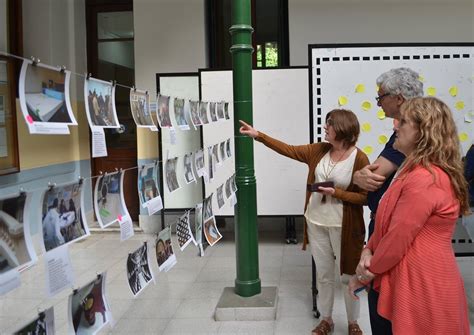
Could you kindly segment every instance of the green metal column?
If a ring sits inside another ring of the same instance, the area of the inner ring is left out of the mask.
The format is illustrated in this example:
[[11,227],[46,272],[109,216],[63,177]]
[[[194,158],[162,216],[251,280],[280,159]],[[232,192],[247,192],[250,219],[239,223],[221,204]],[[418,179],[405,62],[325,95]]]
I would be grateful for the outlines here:
[[235,210],[235,232],[237,264],[237,277],[235,281],[235,293],[243,297],[249,297],[261,293],[261,282],[259,276],[258,253],[257,211],[256,196],[256,181],[254,171],[253,148],[253,139],[239,134],[239,118],[253,124],[252,111],[252,35],[253,29],[251,25],[251,0],[233,0],[232,9],[233,24],[229,30],[232,36],[232,45],[230,50],[232,54],[233,70],[234,125],[235,141],[235,157],[236,179],[238,188],[237,195],[238,201]]

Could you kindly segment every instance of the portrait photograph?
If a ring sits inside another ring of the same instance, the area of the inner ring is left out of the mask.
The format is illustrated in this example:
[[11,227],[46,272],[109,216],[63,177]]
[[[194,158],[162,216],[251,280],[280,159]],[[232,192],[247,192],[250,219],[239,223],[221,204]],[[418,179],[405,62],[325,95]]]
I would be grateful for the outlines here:
[[157,178],[158,178],[158,171],[155,163],[138,166],[138,190],[140,202],[142,207],[146,207],[149,201],[156,198],[156,197],[160,196]]
[[200,102],[199,107],[199,116],[202,123],[203,124],[208,124],[209,122],[208,115],[208,111],[207,113],[209,103],[207,102]]
[[219,147],[220,156],[223,162],[224,161],[227,159],[226,150],[226,141],[220,142]]
[[93,78],[89,78],[84,81],[84,88],[86,113],[91,129],[92,127],[113,128],[120,128],[120,125],[117,116],[115,104],[115,87],[112,83]]
[[82,208],[82,183],[75,182],[49,188],[43,193],[42,202],[42,222],[43,240],[45,251],[51,250],[59,246],[82,239],[90,234],[87,224],[84,219]]
[[214,158],[213,151],[213,147],[209,147],[208,150],[208,175],[210,180],[213,180],[215,171],[216,171],[216,159]]
[[214,144],[212,148],[212,153],[214,157],[217,164],[218,165],[220,166],[222,163],[222,161],[219,156],[219,144]]
[[223,192],[224,184],[222,184],[222,185],[218,187],[216,191],[216,195],[217,199],[218,207],[220,210],[225,204],[224,194]]
[[214,102],[210,102],[209,105],[209,111],[212,122],[217,122],[218,120],[216,108],[216,103]]
[[171,122],[169,109],[170,97],[159,94],[157,99],[158,103],[158,107],[157,114],[158,121],[161,128],[167,128],[172,127],[172,123]]
[[199,116],[199,107],[200,109],[199,102],[197,101],[189,101],[190,109],[190,114],[192,122],[193,122],[194,126],[196,126],[203,125]]
[[184,175],[186,183],[189,184],[196,181],[193,170],[193,163],[192,165],[193,159],[193,154],[191,153],[187,154],[186,153],[183,160],[184,170]]
[[157,236],[155,240],[155,249],[158,266],[159,270],[166,272],[170,270],[176,263],[176,257],[174,253],[172,244],[171,239],[171,231],[169,227],[164,228]]
[[166,184],[170,193],[180,188],[177,177],[177,172],[176,174],[177,167],[178,157],[177,157],[166,160],[165,165]]
[[206,173],[205,168],[204,153],[203,149],[199,149],[201,150],[196,151],[194,155],[194,159],[196,171],[199,177],[201,177]]
[[229,159],[232,155],[231,148],[231,142],[230,137],[226,142],[226,154]]
[[204,199],[203,204],[203,221],[205,221],[214,215],[213,213],[212,206],[213,193],[211,193],[208,197]]
[[228,120],[230,119],[229,110],[229,104],[230,103],[226,102],[224,104],[224,111],[225,119]]
[[136,250],[129,254],[127,260],[127,277],[129,285],[133,295],[136,296],[153,280],[153,276],[148,259],[148,253],[147,244],[145,241],[144,244]]
[[36,260],[36,256],[30,235],[29,227],[29,223],[26,221],[29,201],[29,195],[25,193],[13,195],[4,198],[0,198],[0,276],[9,271],[15,269],[21,271],[29,266]]
[[132,88],[130,91],[130,101],[131,113],[134,120],[138,128],[139,127],[144,127],[148,128],[150,127],[154,127],[155,125],[152,118],[152,114],[150,109],[149,98],[149,94],[146,92],[137,90]]
[[72,334],[85,334],[89,335],[96,334],[109,323],[111,318],[110,309],[105,296],[105,272],[104,272],[96,276],[96,278],[82,287],[74,291],[69,297],[69,325]]
[[228,178],[225,183],[225,194],[227,199],[229,199],[231,197],[232,193],[231,182],[232,184],[232,178]]
[[42,312],[40,312],[38,316],[32,321],[25,326],[18,330],[12,334],[19,335],[55,335],[54,310],[52,306],[46,310]]
[[225,119],[224,110],[224,102],[218,102],[216,105],[217,115],[218,119]]
[[179,128],[182,130],[188,130],[189,126],[185,116],[185,111],[184,107],[185,101],[184,99],[175,98],[174,101],[174,107],[175,119]]
[[123,208],[122,199],[122,180],[123,172],[117,172],[104,174],[106,175],[99,176],[95,186],[94,197],[94,206],[96,217],[102,229],[114,223],[119,221],[119,217],[125,216],[125,212]]
[[222,238],[222,236],[218,230],[215,219],[215,216],[212,216],[206,220],[204,220],[204,234],[209,245],[212,246]]

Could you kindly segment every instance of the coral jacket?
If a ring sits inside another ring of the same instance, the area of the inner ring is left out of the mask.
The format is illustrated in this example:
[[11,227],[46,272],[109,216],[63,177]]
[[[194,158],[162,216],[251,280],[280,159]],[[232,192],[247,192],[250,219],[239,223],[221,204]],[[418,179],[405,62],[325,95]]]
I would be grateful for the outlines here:
[[431,166],[432,173],[425,168],[419,166],[410,172],[402,174],[396,178],[381,200],[376,216],[375,232],[366,246],[374,252],[368,269],[377,275],[374,281],[374,288],[379,291],[378,310],[379,314],[392,322],[392,330],[394,334],[470,334],[466,297],[462,278],[457,265],[451,243],[451,239],[459,213],[459,203],[454,193],[449,176],[437,166]]

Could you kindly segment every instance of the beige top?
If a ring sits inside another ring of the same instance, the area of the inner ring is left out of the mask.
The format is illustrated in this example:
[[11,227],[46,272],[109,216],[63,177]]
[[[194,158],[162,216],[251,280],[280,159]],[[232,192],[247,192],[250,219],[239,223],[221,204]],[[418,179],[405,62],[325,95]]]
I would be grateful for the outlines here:
[[[313,192],[310,197],[308,205],[306,209],[305,216],[308,223],[329,227],[342,227],[343,205],[342,200],[330,196],[326,196],[326,202],[322,204],[322,193],[317,192]],[[327,152],[316,167],[315,172],[315,182],[333,181],[336,187],[345,191],[351,182],[353,168],[357,151],[354,149],[347,159],[334,163],[330,158],[330,153]]]

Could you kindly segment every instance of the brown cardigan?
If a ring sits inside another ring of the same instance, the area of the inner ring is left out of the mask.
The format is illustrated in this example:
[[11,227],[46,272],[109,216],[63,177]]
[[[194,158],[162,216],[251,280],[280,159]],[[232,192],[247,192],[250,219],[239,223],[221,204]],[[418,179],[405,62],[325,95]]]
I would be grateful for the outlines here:
[[[340,265],[341,273],[353,275],[358,264],[363,246],[365,234],[365,226],[363,216],[363,206],[367,201],[367,191],[363,190],[351,182],[346,191],[336,187],[334,197],[343,201],[343,213],[342,224]],[[256,140],[262,143],[280,154],[307,164],[309,169],[307,179],[307,184],[313,184],[315,181],[315,170],[317,165],[324,156],[331,149],[331,144],[327,143],[317,143],[295,146],[286,144],[263,133],[259,132]],[[370,163],[368,158],[358,147],[352,174]],[[303,250],[305,250],[308,242],[307,228],[305,221],[304,230]],[[305,212],[311,193],[311,192],[306,191]]]

